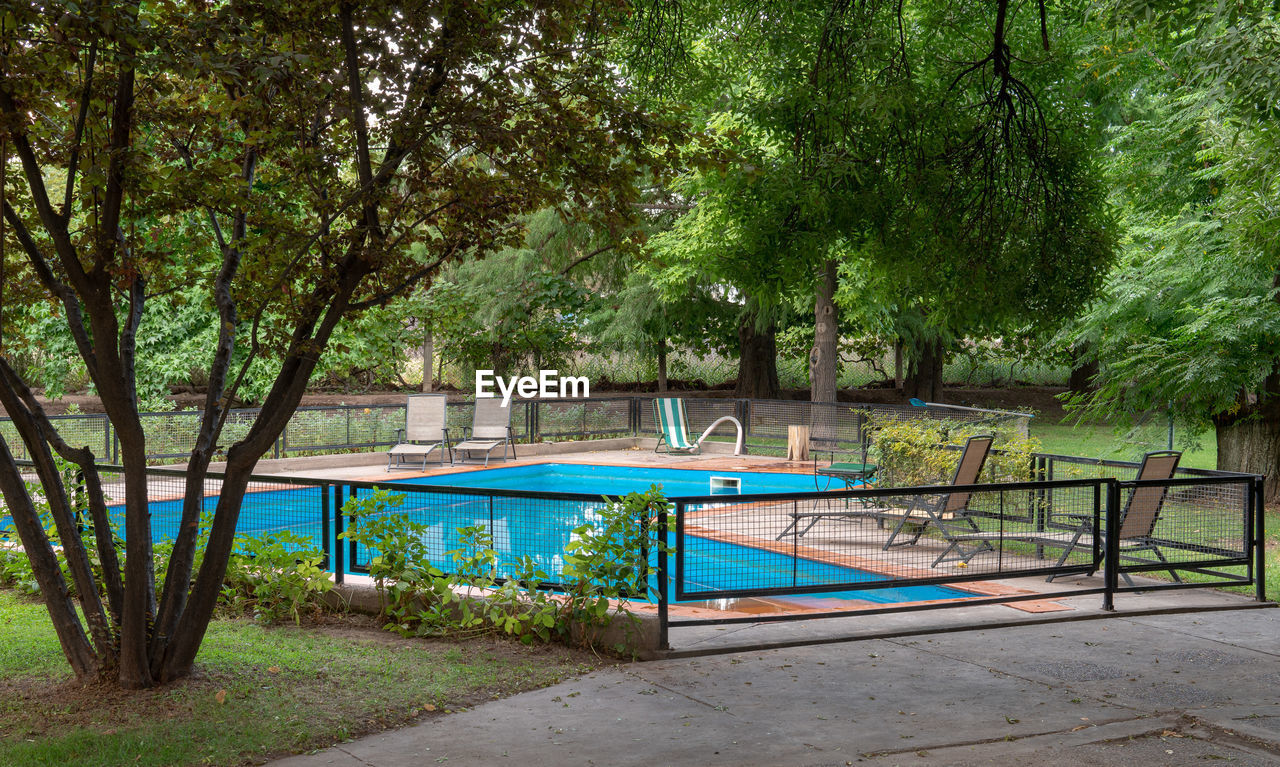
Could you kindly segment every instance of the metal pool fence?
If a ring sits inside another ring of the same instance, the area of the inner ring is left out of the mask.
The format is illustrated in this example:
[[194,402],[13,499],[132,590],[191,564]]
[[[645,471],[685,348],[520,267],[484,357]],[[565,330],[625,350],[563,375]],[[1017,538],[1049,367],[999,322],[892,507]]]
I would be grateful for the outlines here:
[[[732,497],[718,496],[671,498],[675,532],[670,556],[658,556],[659,593],[669,587],[676,602],[761,599],[792,601],[806,611],[760,614],[746,601],[738,615],[719,617],[673,617],[666,602],[659,603],[663,643],[671,627],[811,619],[1102,594],[1104,609],[1113,609],[1115,593],[1203,587],[1253,586],[1257,600],[1265,600],[1263,544],[1265,538],[1261,476],[1197,471],[1198,476],[1139,481],[1114,476],[969,485],[874,489]],[[928,599],[878,607],[862,605],[839,608],[829,594],[945,584],[970,594],[943,602]],[[1088,575],[1101,571],[1102,579],[1019,592],[993,579]],[[709,552],[727,542],[753,553],[708,570]],[[1133,583],[1130,575],[1151,574],[1166,582]],[[1133,464],[1110,468],[1137,471]],[[816,601],[805,595],[828,595]]]
[[[808,425],[816,443],[853,450],[863,442],[867,417],[934,418],[962,422],[988,419],[980,413],[942,408],[860,403],[811,403],[806,401],[703,398],[685,398],[691,428],[699,433],[720,416],[734,415],[744,426],[747,447],[761,453],[785,452],[788,425]],[[650,397],[629,396],[609,398],[517,400],[512,403],[511,425],[515,440],[527,443],[563,440],[656,435]],[[374,450],[396,444],[396,432],[404,426],[405,404],[305,407],[297,409],[269,454],[272,458],[328,452]],[[199,410],[142,413],[148,460],[164,461],[189,458],[201,417]],[[54,425],[69,444],[90,447],[105,464],[119,462],[119,447],[115,431],[104,413],[52,416]],[[229,445],[247,433],[260,410],[238,409],[229,412],[220,443]],[[448,404],[448,421],[455,428],[471,424],[472,402],[452,399]],[[0,430],[19,460],[29,457],[9,418],[0,418]],[[733,439],[728,431],[713,435],[713,439]]]
[[[668,630],[688,626],[809,619],[1096,595],[1111,610],[1116,593],[1219,586],[1253,586],[1256,599],[1265,600],[1263,477],[1186,469],[1170,480],[1133,480],[1138,464],[1038,454],[1032,457],[1029,481],[749,495],[716,495],[670,498],[670,508],[651,520],[668,538],[649,559],[657,593],[661,643],[666,647]],[[528,556],[555,587],[563,580],[563,553],[575,527],[588,522],[609,498],[594,495],[259,476],[251,480],[236,530],[245,536],[289,531],[312,539],[339,583],[349,573],[367,573],[373,552],[340,536],[353,523],[342,504],[382,488],[404,495],[403,504],[384,513],[401,514],[425,526],[423,542],[434,565],[447,572],[453,564],[449,552],[463,546],[459,528],[484,526],[506,568]],[[185,476],[181,469],[149,469],[152,527],[157,539],[176,535]],[[960,591],[949,597],[900,595],[883,607],[868,603],[885,590],[943,585]],[[118,469],[103,468],[108,498],[123,498]],[[214,473],[204,485],[204,508],[213,509],[222,480]],[[1047,578],[1055,583],[1032,590],[1009,587],[1012,578]],[[670,610],[673,603],[720,608],[720,615]],[[800,611],[762,611],[760,600],[791,602]],[[1058,578],[1100,573],[1102,578],[1059,582]],[[1135,584],[1132,574],[1156,576]]]

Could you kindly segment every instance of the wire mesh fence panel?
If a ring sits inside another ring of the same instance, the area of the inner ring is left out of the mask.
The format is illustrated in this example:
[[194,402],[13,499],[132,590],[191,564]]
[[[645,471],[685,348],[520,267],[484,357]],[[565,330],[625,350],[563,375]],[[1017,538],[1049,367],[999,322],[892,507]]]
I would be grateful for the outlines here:
[[567,437],[582,438],[630,435],[632,428],[631,418],[632,408],[632,398],[609,399],[555,400],[526,401],[527,406],[533,411],[534,435],[537,441]]
[[[508,578],[519,574],[525,557],[553,583],[562,582],[565,548],[573,538],[572,530],[585,523],[599,518],[592,512],[604,503],[603,499],[585,498],[576,501],[563,497],[529,497],[498,494],[453,492],[448,489],[397,486],[393,491],[404,496],[402,504],[378,513],[400,515],[422,528],[416,535],[432,565],[446,573],[457,571],[460,561],[476,556],[479,537],[467,537],[468,528],[486,535],[497,557],[493,572],[497,577]],[[348,561],[353,572],[367,571],[370,560],[381,553],[362,544],[351,544]],[[370,487],[355,488],[356,498],[367,498],[375,491]]]
[[863,440],[867,406],[855,403],[814,403],[801,401],[751,400],[746,403],[748,443],[753,446],[768,447],[785,446],[790,426],[808,426],[812,445],[819,448],[830,447],[858,448]]
[[1142,571],[1177,578],[1178,570],[1212,563],[1216,566],[1248,565],[1252,516],[1251,512],[1253,479],[1246,477],[1186,478],[1169,481],[1142,481],[1121,484],[1117,539],[1120,569],[1131,572]]
[[156,458],[175,458],[188,456],[194,446],[202,418],[200,411],[176,411],[174,412],[142,413],[140,419],[145,438],[147,455]]
[[[737,400],[702,398],[684,398],[686,415],[694,437],[698,435],[713,422],[723,416],[737,414]],[[654,437],[658,432],[658,426],[655,420],[653,397],[637,397],[639,436]]]
[[[1122,481],[1135,480],[1141,465],[1141,461],[1135,461],[1089,458],[1085,457],[1038,453],[1034,455],[1042,462],[1042,478],[1050,480],[1093,478],[1110,478]],[[1231,472],[1183,467],[1178,467],[1174,473],[1174,478],[1188,478],[1222,476],[1234,476],[1238,478],[1245,476]]]
[[[462,438],[464,434],[470,433],[474,420],[475,406],[474,401],[454,401],[450,400],[447,409],[447,419],[450,438],[455,441]],[[513,439],[520,441],[529,441],[531,412],[528,401],[513,401],[509,405],[510,426]],[[403,415],[403,405],[401,411]]]
[[404,426],[405,405],[373,405],[365,406],[312,407],[298,409],[291,418],[282,436],[282,448],[285,453],[311,452],[329,449],[352,449],[395,445],[396,431]]
[[[72,447],[88,447],[102,460],[108,460],[111,452],[112,434],[110,422],[105,414],[79,414],[75,415],[53,416],[49,419],[62,438]],[[7,428],[4,433],[12,451],[16,443],[9,438],[10,432]],[[2,423],[9,428],[11,424],[6,418]],[[25,445],[17,444],[25,455]]]
[[[821,493],[677,503],[676,592],[677,600],[815,593],[844,600],[905,601],[840,593],[918,584],[959,583],[994,577],[1080,573],[1098,568],[1103,497],[1099,482],[1069,482]],[[985,593],[981,587],[969,584],[959,597]]]

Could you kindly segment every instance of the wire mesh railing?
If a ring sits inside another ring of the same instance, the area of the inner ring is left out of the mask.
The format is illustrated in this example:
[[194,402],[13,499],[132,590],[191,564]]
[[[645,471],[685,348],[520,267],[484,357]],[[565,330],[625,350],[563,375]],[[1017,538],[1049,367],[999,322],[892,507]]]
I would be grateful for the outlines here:
[[[1254,586],[1257,599],[1265,598],[1262,477],[1188,469],[1172,479],[1134,480],[1136,464],[1036,455],[1027,481],[672,498],[670,510],[659,513],[654,530],[671,530],[652,558],[662,634],[671,626],[801,619],[1101,594],[1108,609],[1117,593],[1208,586]],[[308,540],[325,553],[325,565],[340,583],[348,573],[367,573],[370,559],[380,553],[341,535],[354,523],[346,501],[368,499],[379,487],[404,496],[401,505],[373,513],[396,514],[413,521],[432,565],[449,573],[467,528],[484,528],[499,559],[500,577],[527,556],[552,586],[564,580],[565,552],[580,525],[595,523],[606,497],[596,495],[254,475],[240,505],[237,534],[254,536],[287,531]],[[166,541],[177,535],[186,489],[185,471],[158,467],[146,470],[152,537]],[[123,475],[118,467],[101,468],[112,523],[123,528]],[[212,512],[219,500],[223,476],[211,471],[197,500],[202,513]],[[1019,592],[997,582],[1021,578],[1048,578],[1055,583]],[[712,606],[721,612],[671,617],[670,605]],[[1080,466],[1108,476],[1046,477],[1062,470]],[[762,600],[790,606],[770,612],[757,605],[737,609],[739,600]],[[1062,576],[1088,576],[1102,571],[1102,578],[1056,582]]]
[[[674,531],[669,566],[662,557],[660,577],[671,580],[671,602],[746,604],[738,614],[671,618],[669,601],[658,604],[664,644],[669,627],[793,620],[1102,594],[1105,609],[1112,609],[1115,593],[1207,586],[1254,586],[1257,600],[1265,598],[1261,477],[1200,472],[1203,476],[1141,481],[1102,477],[970,485],[867,489],[728,498],[721,496],[673,499]],[[1013,593],[995,579],[1092,575],[1102,570],[1102,579]],[[793,609],[760,614],[752,601],[789,602]],[[1129,574],[1154,575],[1137,585]]]
[[[1085,480],[1054,483],[1021,483],[791,494],[760,497],[744,496],[727,502],[723,496],[675,500],[677,546],[675,555],[676,599],[714,599],[874,589],[1008,577],[1081,573],[1097,570],[1102,555],[1096,540],[1076,544],[1069,532],[1079,528],[1101,529],[1103,500],[1099,482]],[[1047,498],[1053,499],[1052,514],[1046,514]],[[1049,556],[1048,548],[1056,545],[1060,552]],[[729,555],[716,554],[728,546],[733,548]]]

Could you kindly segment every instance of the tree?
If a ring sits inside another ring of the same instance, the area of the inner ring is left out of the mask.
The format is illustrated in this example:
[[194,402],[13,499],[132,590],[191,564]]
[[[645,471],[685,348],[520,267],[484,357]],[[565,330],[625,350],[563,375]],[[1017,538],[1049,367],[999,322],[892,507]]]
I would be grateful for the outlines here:
[[1280,198],[1280,148],[1275,131],[1280,102],[1274,87],[1274,63],[1280,55],[1280,33],[1270,4],[1248,2],[1224,6],[1135,3],[1112,3],[1110,23],[1084,53],[1094,79],[1094,99],[1112,116],[1109,172],[1114,203],[1124,214],[1123,254],[1102,295],[1063,342],[1088,345],[1099,364],[1096,392],[1073,400],[1082,413],[1128,416],[1169,408],[1190,427],[1215,430],[1219,468],[1275,476],[1280,468],[1280,275],[1276,268],[1280,239],[1275,201]]
[[[553,0],[489,5],[483,15],[467,4],[336,4],[309,2],[8,6],[0,52],[0,163],[9,175],[2,196],[9,260],[4,263],[3,322],[10,327],[19,305],[47,301],[61,312],[119,439],[123,476],[123,543],[113,531],[93,450],[67,443],[46,416],[7,355],[0,355],[0,398],[32,458],[58,531],[83,623],[9,446],[0,441],[0,488],[47,603],[63,651],[78,678],[106,676],[129,688],[145,687],[189,674],[218,597],[250,471],[282,431],[341,320],[405,292],[463,254],[481,255],[519,240],[515,216],[569,197],[621,217],[635,198],[633,179],[655,125],[627,107],[602,54],[602,43],[624,18],[618,6]],[[202,419],[187,470],[180,527],[160,593],[156,591],[137,381],[147,311],[157,297],[192,283],[205,286],[205,319],[217,328]],[[203,553],[196,551],[206,474],[247,367],[267,360],[277,371],[248,435],[225,450],[226,469]],[[74,464],[84,477],[88,508],[76,508],[63,488],[55,456]],[[164,232],[198,223],[204,242],[175,250]],[[89,520],[95,546],[82,545],[77,513]]]
[[688,4],[682,57],[672,56],[686,85],[674,91],[711,125],[727,160],[686,174],[678,189],[695,207],[654,243],[676,265],[730,285],[743,298],[741,393],[763,381],[753,396],[768,396],[777,389],[770,372],[773,331],[783,308],[811,301],[815,327],[811,375],[813,399],[834,399],[840,327],[836,301],[843,263],[853,261],[880,273],[882,291],[855,299],[890,307],[910,355],[912,393],[940,399],[942,365],[950,346],[966,336],[1038,331],[1057,325],[1096,292],[1112,253],[1100,173],[1092,158],[1097,130],[1071,96],[1072,46],[1050,46],[1050,16],[1042,2],[1038,16],[1001,0],[994,9],[943,0],[910,3],[817,1],[793,3]]

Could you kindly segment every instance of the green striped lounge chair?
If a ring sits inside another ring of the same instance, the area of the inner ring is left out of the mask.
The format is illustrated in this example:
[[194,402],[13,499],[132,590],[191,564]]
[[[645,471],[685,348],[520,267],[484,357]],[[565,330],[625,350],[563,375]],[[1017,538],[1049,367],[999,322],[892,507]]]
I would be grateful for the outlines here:
[[655,398],[653,402],[655,421],[659,434],[655,452],[662,452],[665,445],[666,452],[694,454],[700,453],[700,443],[691,436],[683,398]]

